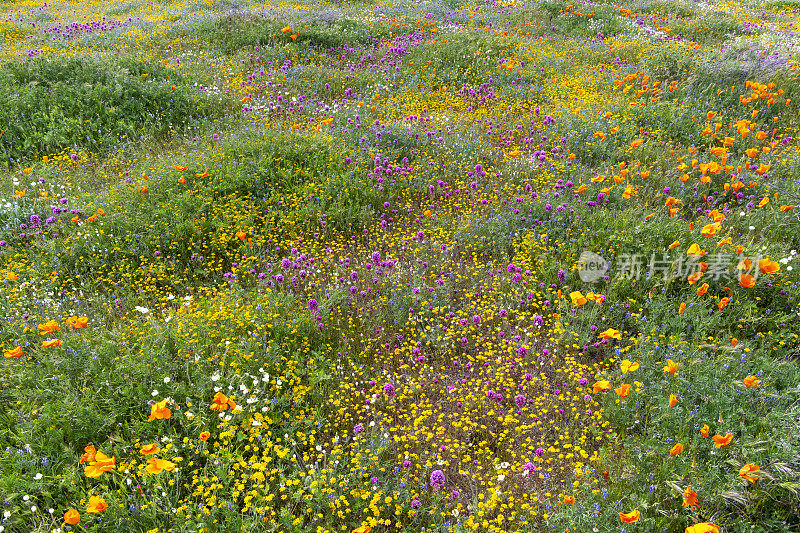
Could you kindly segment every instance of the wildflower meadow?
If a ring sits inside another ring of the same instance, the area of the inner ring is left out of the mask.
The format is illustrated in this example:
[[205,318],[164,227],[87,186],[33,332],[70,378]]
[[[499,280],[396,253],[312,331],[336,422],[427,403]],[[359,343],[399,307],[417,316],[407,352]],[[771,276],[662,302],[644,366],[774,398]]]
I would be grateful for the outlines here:
[[0,0],[0,470],[0,532],[331,532],[616,532],[743,533],[800,531],[800,15],[797,0],[365,0],[304,2],[288,0]]

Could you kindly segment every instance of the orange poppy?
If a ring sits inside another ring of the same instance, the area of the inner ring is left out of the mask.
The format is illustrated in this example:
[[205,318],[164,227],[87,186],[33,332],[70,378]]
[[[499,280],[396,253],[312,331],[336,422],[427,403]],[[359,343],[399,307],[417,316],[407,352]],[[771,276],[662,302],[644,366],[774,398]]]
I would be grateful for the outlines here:
[[80,515],[78,511],[72,508],[65,512],[64,517],[64,522],[70,525],[77,525],[80,520]]
[[728,297],[724,297],[719,301],[717,305],[720,310],[725,308],[728,304],[730,300]]
[[760,385],[760,381],[753,375],[749,375],[743,379],[743,383],[747,389],[756,386]]
[[209,407],[213,410],[226,410],[229,406],[232,410],[236,408],[236,405],[234,401],[221,392],[217,392],[213,398],[212,405]]
[[640,512],[637,510],[633,510],[632,512],[626,513],[619,512],[619,516],[620,520],[624,523],[633,523],[637,522],[640,518]]
[[201,441],[206,442],[210,437],[210,432],[208,431],[204,431],[200,433],[199,438]]
[[672,408],[673,407],[677,404],[678,399],[677,398],[674,394],[670,394],[669,399],[669,404]]
[[42,346],[46,348],[57,347],[61,345],[62,341],[59,339],[49,339],[45,341],[43,341]]
[[710,429],[708,425],[706,424],[704,424],[700,431],[702,436],[706,438],[709,436],[709,431]]
[[683,452],[683,447],[682,443],[677,443],[670,451],[670,455],[674,457]]
[[87,445],[84,449],[85,453],[81,457],[78,464],[82,464],[86,462],[89,463],[96,461],[96,457],[97,449],[92,445]]
[[569,495],[564,497],[564,504],[573,505],[575,504],[575,498],[572,496]]
[[704,255],[706,251],[702,249],[698,244],[694,243],[689,247],[687,251],[687,255],[695,257],[700,257]]
[[756,279],[751,275],[746,273],[742,273],[739,278],[739,285],[746,288],[751,288],[755,285]]
[[159,452],[160,448],[158,447],[157,443],[151,443],[140,448],[140,453],[143,455],[151,455]]
[[148,462],[146,469],[147,472],[151,474],[158,474],[163,471],[166,470],[171,472],[175,470],[175,463],[167,460],[161,459],[155,457],[151,457]]
[[701,229],[701,234],[708,238],[712,236],[717,232],[721,230],[721,224],[718,222],[714,222],[714,223],[706,225]]
[[610,389],[610,381],[606,380],[601,380],[593,384],[593,392],[595,393]]
[[667,365],[663,369],[664,372],[668,372],[673,375],[675,375],[679,365],[679,363],[674,362],[670,359],[667,360]]
[[733,434],[729,433],[724,436],[715,435],[711,438],[715,441],[714,447],[717,448],[725,447],[731,443],[733,439]]
[[682,507],[685,508],[690,507],[693,511],[699,504],[698,495],[692,489],[690,484],[686,489],[683,494],[683,498]]
[[573,305],[578,306],[585,304],[588,300],[584,297],[580,291],[574,291],[569,294],[572,301]]
[[94,454],[93,461],[89,465],[84,468],[84,473],[87,477],[94,478],[100,477],[104,472],[112,470],[116,468],[115,459],[114,457],[110,458],[100,451],[96,451]]
[[739,474],[745,479],[752,483],[753,482],[757,481],[758,478],[750,475],[751,473],[761,471],[758,465],[751,463],[747,463],[739,470]]
[[616,388],[615,391],[618,396],[624,398],[628,397],[630,392],[631,385],[629,384],[621,384],[620,387]]
[[7,358],[17,358],[22,356],[23,354],[22,348],[18,346],[12,349],[13,350],[4,351],[4,357]]
[[678,313],[681,315],[685,312],[686,307],[686,303],[684,302],[682,302],[679,307]]
[[104,511],[108,506],[106,502],[103,498],[95,496],[91,496],[87,504],[87,513],[98,513]]
[[710,286],[706,283],[703,283],[697,290],[697,294],[700,296],[704,295],[707,291],[709,287]]
[[40,330],[40,335],[44,335],[58,331],[61,331],[61,328],[55,320],[51,320],[43,324],[40,324],[36,327]]
[[621,332],[612,328],[610,328],[605,331],[601,332],[598,336],[598,338],[603,339],[609,339],[613,338],[621,341]]
[[148,421],[152,421],[158,419],[169,419],[171,416],[171,410],[167,406],[167,400],[165,399],[161,401],[156,403],[151,406],[151,412]]
[[775,261],[768,259],[760,259],[758,262],[758,266],[761,272],[765,274],[769,274],[777,272],[780,268],[779,264]]

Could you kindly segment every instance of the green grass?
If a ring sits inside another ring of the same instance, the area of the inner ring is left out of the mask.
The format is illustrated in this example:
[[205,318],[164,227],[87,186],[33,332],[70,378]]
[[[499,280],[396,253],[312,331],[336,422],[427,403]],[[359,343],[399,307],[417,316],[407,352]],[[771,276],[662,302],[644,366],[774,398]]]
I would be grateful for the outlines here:
[[183,132],[187,124],[219,114],[220,102],[199,96],[183,82],[182,77],[160,65],[127,59],[104,61],[74,58],[67,61],[37,58],[23,62],[8,62],[0,66],[0,96],[6,103],[0,112],[0,123],[4,132],[0,138],[0,160],[6,166],[17,165],[68,149],[98,152],[106,151],[144,135],[160,140]]

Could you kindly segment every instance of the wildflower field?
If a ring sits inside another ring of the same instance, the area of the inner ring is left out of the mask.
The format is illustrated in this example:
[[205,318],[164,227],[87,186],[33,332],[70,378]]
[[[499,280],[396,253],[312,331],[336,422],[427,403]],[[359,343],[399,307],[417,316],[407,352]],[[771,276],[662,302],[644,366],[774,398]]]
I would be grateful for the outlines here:
[[0,0],[0,436],[0,532],[355,532],[800,532],[800,70],[800,1],[618,0],[250,2],[236,0]]

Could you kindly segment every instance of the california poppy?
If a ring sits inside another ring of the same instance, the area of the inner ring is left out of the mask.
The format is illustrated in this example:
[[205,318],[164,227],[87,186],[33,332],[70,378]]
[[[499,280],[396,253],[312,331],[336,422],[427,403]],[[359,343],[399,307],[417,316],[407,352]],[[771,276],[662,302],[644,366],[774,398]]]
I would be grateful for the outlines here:
[[110,458],[101,451],[95,451],[93,455],[92,460],[88,466],[84,467],[84,473],[87,477],[94,478],[100,477],[104,472],[112,470],[116,468],[115,460],[114,456]]
[[708,238],[712,236],[716,233],[721,230],[721,224],[718,222],[714,222],[714,223],[706,225],[701,229],[701,234]]
[[575,504],[575,499],[573,496],[569,495],[568,495],[564,497],[564,504],[573,505]]
[[742,273],[739,277],[739,285],[746,288],[751,288],[755,285],[756,279],[751,275],[746,273]]
[[678,313],[681,315],[684,314],[686,307],[686,303],[684,302],[682,302],[679,307]]
[[200,433],[199,438],[201,441],[206,442],[210,437],[210,432],[208,431],[204,431]]
[[165,399],[161,401],[156,403],[151,406],[151,412],[148,421],[152,421],[158,419],[169,419],[171,416],[171,410],[167,406],[167,400]]
[[674,362],[670,359],[667,360],[667,365],[663,369],[664,372],[668,372],[673,375],[675,375],[679,365],[679,363]]
[[669,399],[669,404],[672,408],[673,407],[677,404],[677,398],[674,394],[670,394]]
[[225,410],[229,407],[232,409],[236,409],[236,405],[234,401],[221,392],[217,392],[213,398],[212,405],[209,407],[213,410]]
[[688,283],[691,285],[697,282],[702,277],[703,273],[704,272],[698,271],[688,276],[687,279]]
[[700,296],[704,295],[707,291],[709,287],[710,286],[706,283],[703,283],[697,290],[697,294]]
[[638,362],[632,362],[625,358],[620,365],[621,373],[625,374],[630,371],[636,371],[640,366]]
[[769,274],[777,272],[780,268],[779,264],[775,261],[768,259],[760,259],[758,262],[758,266],[760,271],[765,274]]
[[621,332],[612,328],[610,328],[605,331],[601,332],[598,336],[598,338],[603,339],[609,339],[613,338],[621,341]]
[[626,384],[622,383],[619,387],[615,389],[616,394],[620,397],[624,398],[629,396],[631,386],[630,384]]
[[683,494],[683,498],[682,507],[685,508],[690,507],[692,510],[699,505],[698,495],[692,489],[690,484],[686,489]]
[[596,393],[601,391],[608,390],[610,387],[610,381],[606,380],[601,380],[593,384],[593,392]]
[[676,443],[678,444],[674,445],[670,451],[670,455],[674,457],[683,452],[683,447],[682,443]]
[[148,460],[148,466],[146,467],[146,471],[151,474],[157,474],[165,470],[170,471],[170,472],[175,470],[176,463],[166,460],[153,457]]
[[58,331],[61,331],[61,328],[55,320],[51,320],[43,324],[40,324],[36,327],[40,330],[40,335],[44,335]]
[[13,350],[4,351],[4,357],[7,358],[17,358],[22,356],[23,354],[22,348],[18,346],[12,349]]
[[724,309],[728,304],[730,300],[729,298],[725,297],[719,301],[717,305],[719,309]]
[[59,339],[49,339],[45,341],[43,341],[42,346],[46,348],[55,347],[59,347],[62,343],[63,342]]
[[79,464],[88,463],[94,462],[96,459],[96,455],[97,451],[94,445],[87,445],[84,449],[85,453],[81,457],[79,460]]
[[159,452],[160,448],[158,447],[157,443],[151,443],[140,448],[140,453],[143,455],[151,455]]
[[689,247],[690,248],[686,251],[688,256],[699,257],[703,256],[705,254],[705,250],[702,249],[698,244],[694,243]]
[[65,512],[64,517],[64,522],[70,525],[76,525],[80,520],[80,515],[78,511],[72,508]]
[[751,463],[747,463],[739,470],[739,474],[745,479],[751,482],[755,482],[759,478],[748,475],[754,472],[758,472],[760,469],[758,465]]
[[708,425],[706,424],[704,424],[700,431],[702,436],[707,438],[709,435],[709,431],[710,429]]
[[715,441],[714,447],[717,448],[725,447],[731,443],[733,439],[733,434],[729,433],[724,436],[715,435],[711,438]]
[[573,305],[578,306],[585,304],[588,300],[584,297],[580,291],[574,291],[569,294],[572,301]]
[[756,377],[757,376],[749,375],[743,379],[743,384],[748,388],[752,387],[757,386],[761,383],[760,382]]
[[96,496],[91,496],[87,504],[87,513],[98,513],[104,511],[108,506],[106,502],[103,498]]
[[633,510],[632,512],[626,513],[619,512],[619,516],[620,520],[624,523],[634,523],[638,521],[640,517],[640,512],[637,510]]

